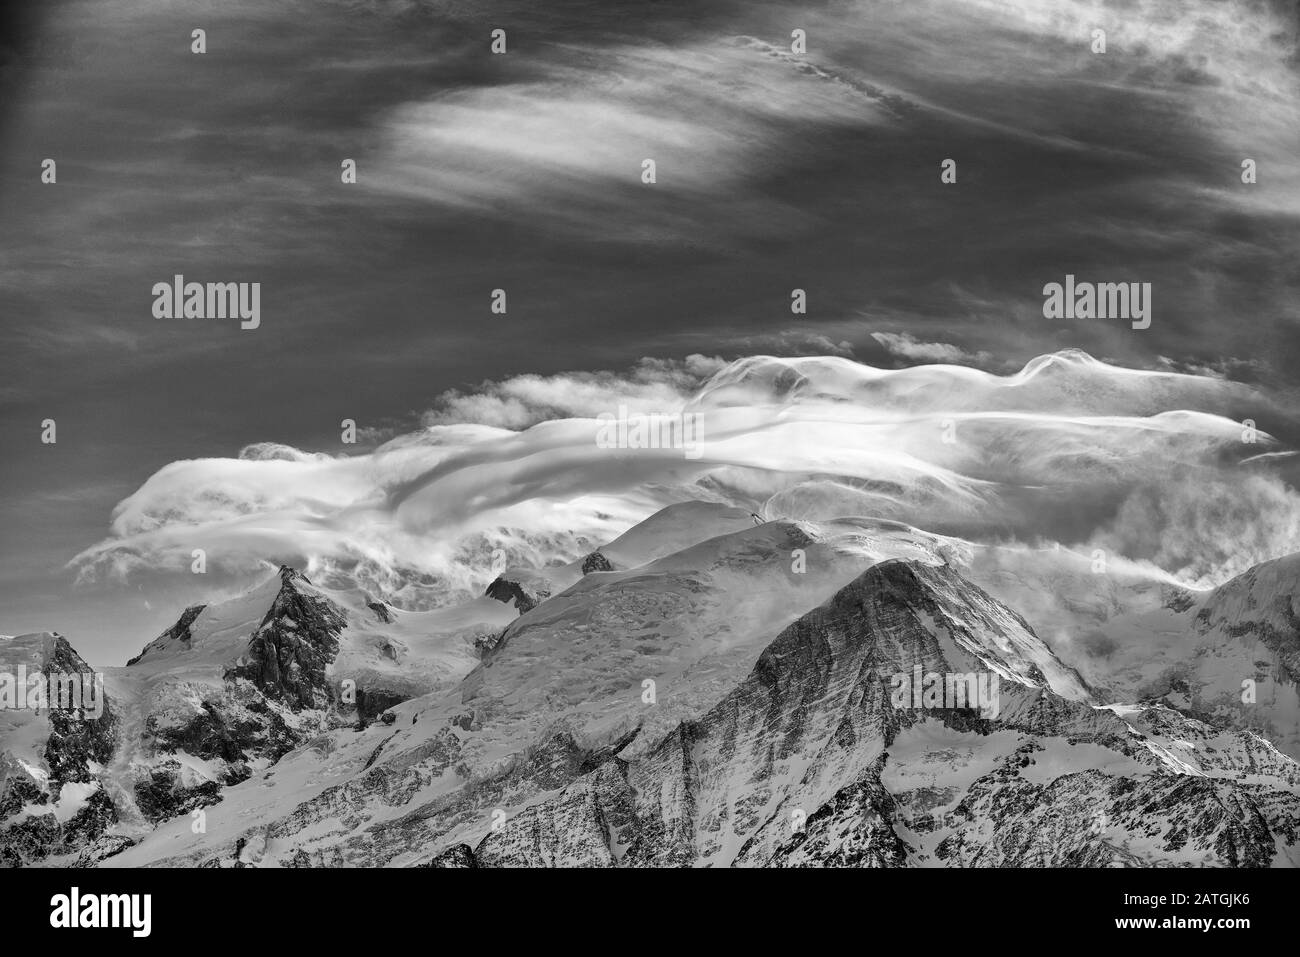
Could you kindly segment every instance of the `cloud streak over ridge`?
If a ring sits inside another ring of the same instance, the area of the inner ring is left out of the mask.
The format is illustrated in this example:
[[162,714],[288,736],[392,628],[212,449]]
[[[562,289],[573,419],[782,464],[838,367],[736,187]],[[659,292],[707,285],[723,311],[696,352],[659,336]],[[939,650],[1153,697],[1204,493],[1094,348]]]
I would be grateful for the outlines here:
[[[627,376],[585,373],[512,379],[446,395],[421,428],[359,454],[332,456],[264,444],[245,449],[239,458],[183,460],[161,469],[115,509],[111,537],[79,554],[74,564],[86,580],[103,574],[128,578],[184,571],[195,547],[231,571],[251,570],[267,559],[302,561],[317,575],[349,574],[401,602],[422,606],[476,593],[487,583],[491,550],[537,565],[572,560],[671,502],[698,498],[740,505],[771,518],[817,521],[849,516],[884,518],[981,541],[1052,536],[1073,543],[1105,541],[1128,559],[1176,561],[1167,571],[1216,580],[1237,563],[1300,547],[1296,496],[1265,468],[1241,463],[1278,446],[1265,432],[1243,443],[1243,426],[1222,412],[1252,398],[1252,390],[1217,378],[1120,369],[1075,352],[1042,357],[1012,376],[999,376],[960,366],[932,365],[889,371],[838,358],[752,358],[724,364],[702,358],[643,364]],[[598,417],[622,408],[631,414],[696,414],[701,427],[697,459],[677,449],[600,448]],[[1230,488],[1259,519],[1237,536],[1221,521],[1198,532],[1188,516],[1218,510]],[[1150,509],[1139,531],[1130,514],[1150,490],[1175,483],[1181,492],[1166,513]]]

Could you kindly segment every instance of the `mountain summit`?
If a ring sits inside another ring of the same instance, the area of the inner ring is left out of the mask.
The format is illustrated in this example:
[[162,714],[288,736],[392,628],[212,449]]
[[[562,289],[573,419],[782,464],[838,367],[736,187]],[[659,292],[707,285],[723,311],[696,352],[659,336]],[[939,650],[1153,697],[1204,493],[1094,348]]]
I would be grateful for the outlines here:
[[[1104,603],[1032,603],[1028,618],[1007,602],[1050,579],[1073,595],[1068,565],[977,552],[898,523],[855,519],[826,522],[753,521],[747,511],[691,502],[669,508],[603,546],[578,552],[569,564],[506,569],[479,599],[431,611],[397,610],[359,589],[324,589],[287,566],[236,598],[192,606],[127,665],[106,673],[106,718],[20,711],[7,718],[0,793],[0,855],[9,863],[340,866],[1293,866],[1299,863],[1300,765],[1234,710],[1211,714],[1176,693],[1125,695],[1154,674],[1228,674],[1239,655],[1276,658],[1278,687],[1288,687],[1296,562],[1268,563],[1202,596],[1110,581]],[[1072,620],[1121,635],[1153,633],[1143,671],[1118,654],[1111,673],[1066,663],[1080,647],[1059,637]],[[0,640],[7,666],[90,670],[60,635]],[[1275,726],[1285,718],[1275,698],[1262,714]],[[1045,639],[1030,621],[1051,623]]]

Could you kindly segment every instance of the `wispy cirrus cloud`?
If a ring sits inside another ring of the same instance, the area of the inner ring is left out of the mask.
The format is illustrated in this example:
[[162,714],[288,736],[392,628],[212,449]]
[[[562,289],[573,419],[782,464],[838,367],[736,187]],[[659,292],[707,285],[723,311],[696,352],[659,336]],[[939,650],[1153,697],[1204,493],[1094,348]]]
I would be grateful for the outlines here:
[[[798,131],[813,126],[865,127],[889,123],[894,113],[883,94],[842,80],[750,38],[717,38],[678,45],[609,46],[598,49],[549,48],[527,74],[512,82],[448,91],[392,109],[379,122],[382,138],[371,179],[374,188],[431,203],[493,216],[544,215],[552,226],[599,232],[604,238],[641,241],[712,232],[773,235],[807,218],[805,213],[756,191],[753,179],[807,156]],[[640,181],[644,159],[656,164],[655,190]],[[726,217],[709,214],[725,207]]]
[[906,333],[874,332],[871,337],[892,354],[906,360],[956,364],[970,364],[985,367],[998,362],[990,353],[982,351],[970,353],[958,346],[946,343],[920,341],[913,335]]

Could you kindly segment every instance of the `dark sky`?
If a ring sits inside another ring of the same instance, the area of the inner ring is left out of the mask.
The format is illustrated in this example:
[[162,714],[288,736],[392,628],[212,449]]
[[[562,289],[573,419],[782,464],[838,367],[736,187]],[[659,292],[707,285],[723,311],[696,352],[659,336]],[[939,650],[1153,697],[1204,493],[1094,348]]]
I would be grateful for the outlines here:
[[[0,631],[96,629],[108,617],[143,643],[177,614],[165,600],[126,612],[108,588],[75,587],[67,562],[106,534],[113,507],[167,462],[228,455],[261,440],[337,453],[341,418],[381,431],[405,429],[444,392],[524,373],[629,368],[643,357],[845,354],[886,367],[942,359],[1007,373],[1037,355],[1072,346],[1131,367],[1200,370],[1268,388],[1282,407],[1292,403],[1300,350],[1300,138],[1295,5],[1198,0],[785,3],[648,0],[641,2],[196,2],[46,0],[33,15],[8,14],[0,156],[0,420],[3,460]],[[1153,325],[1139,332],[1118,321],[1044,320],[1041,288],[1065,276],[1153,284]],[[154,319],[150,287],[179,273],[199,281],[261,282],[262,325]],[[793,287],[809,291],[808,316],[789,314]],[[508,315],[488,311],[493,288],[508,290]],[[357,159],[358,183],[339,183],[342,158]],[[957,159],[958,183],[940,183],[940,161]],[[58,444],[40,444],[40,422],[57,420]],[[491,55],[490,31],[506,29],[508,53]],[[43,158],[57,160],[58,184],[40,183]],[[1258,184],[1241,183],[1240,162],[1258,161]],[[807,53],[790,54],[792,29],[807,30]],[[189,52],[193,28],[207,30],[207,53]],[[657,184],[639,182],[645,157],[657,160]],[[1107,52],[1091,52],[1092,29],[1107,29]]]

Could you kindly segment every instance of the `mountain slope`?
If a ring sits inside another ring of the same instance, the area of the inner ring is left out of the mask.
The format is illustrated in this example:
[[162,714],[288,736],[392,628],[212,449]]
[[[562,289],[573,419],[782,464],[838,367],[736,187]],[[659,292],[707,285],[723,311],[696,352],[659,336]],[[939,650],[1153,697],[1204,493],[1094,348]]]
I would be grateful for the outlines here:
[[[1046,579],[1041,567],[1030,572],[1023,564],[1012,573],[1006,562],[994,572],[976,567],[971,576],[1025,613],[1056,652],[1081,670],[1108,701],[1157,701],[1237,728],[1255,730],[1293,757],[1300,758],[1300,554],[1261,563],[1217,588],[1194,593],[1147,576],[1145,581],[1108,571],[1097,575],[1080,559],[1071,570],[1058,560],[1051,565],[1057,573]],[[1052,555],[1038,561],[1040,567],[1052,563]]]
[[[1249,735],[1222,742],[1234,757],[1256,746],[1267,752],[1255,782],[1229,781],[1225,756],[1186,762],[1173,753],[1170,741],[1089,702],[1087,690],[1063,668],[1049,682],[1041,666],[1045,646],[989,598],[948,569],[889,561],[869,569],[821,608],[800,619],[769,646],[747,679],[698,721],[685,722],[639,760],[613,757],[587,776],[489,833],[472,852],[476,865],[819,865],[988,864],[1028,866],[1137,860],[1240,865],[1271,864],[1280,851],[1293,864],[1300,810],[1300,767]],[[941,675],[991,671],[1002,677],[1000,711],[994,719],[961,708],[912,709],[891,701],[891,680],[916,668]],[[1171,712],[1163,717],[1175,734],[1192,736],[1205,727]],[[942,757],[942,773],[919,789],[910,778]],[[1067,842],[1036,825],[1045,819],[1076,839]],[[912,812],[920,805],[930,819],[918,828]],[[935,810],[950,817],[940,828],[931,824]]]
[[[0,855],[10,863],[98,863],[108,866],[587,865],[620,866],[1025,866],[1124,865],[1296,866],[1300,766],[1263,736],[1186,690],[1264,660],[1280,686],[1292,674],[1295,564],[1269,563],[1218,590],[1196,595],[1137,574],[1084,576],[1070,557],[1045,562],[1022,549],[986,550],[886,520],[766,521],[725,506],[688,502],[667,508],[619,538],[562,566],[509,569],[481,599],[428,613],[397,610],[355,589],[323,589],[287,567],[235,599],[192,607],[129,663],[106,674],[107,723],[0,711]],[[59,635],[0,640],[0,656],[74,671],[88,667]],[[1113,669],[1085,653],[1105,630],[1129,643],[1112,652]],[[1178,674],[1159,694],[1130,693]],[[1088,681],[1056,649],[1087,665]],[[1041,638],[1033,619],[1051,622]]]
[[[93,669],[81,658],[64,637],[56,633],[39,633],[0,639],[0,807],[0,865],[31,864],[52,855],[71,854],[96,841],[119,819],[114,803],[96,775],[100,766],[111,759],[119,741],[119,719],[97,682]],[[63,676],[79,676],[85,691],[65,703],[77,707],[53,707],[58,692],[47,688],[45,699],[31,698],[32,689]],[[42,676],[45,681],[29,682],[32,676]]]
[[[221,803],[224,788],[250,778],[320,733],[371,720],[393,704],[455,682],[479,661],[474,639],[500,628],[511,615],[489,598],[431,612],[400,613],[362,595],[320,590],[294,569],[285,568],[233,600],[192,607],[126,665],[101,674],[108,709],[102,720],[73,721],[77,734],[93,743],[77,746],[95,759],[81,760],[69,778],[58,730],[70,720],[58,710],[42,715],[28,711],[0,711],[0,762],[4,767],[0,795],[0,848],[20,844],[24,849],[5,859],[66,861],[70,854],[88,860],[117,851],[170,818],[189,823],[192,812]],[[93,672],[60,635],[34,635],[0,643],[0,665],[59,671]],[[102,819],[95,828],[72,824],[75,839],[63,837],[61,794],[68,782],[83,786]]]
[[[869,563],[893,553],[940,561],[941,539],[892,523],[755,523],[748,519],[738,531],[702,541],[632,569],[591,574],[518,617],[459,688],[392,707],[394,726],[383,740],[331,732],[326,739],[336,785],[307,800],[293,788],[312,787],[278,769],[272,780],[227,790],[225,800],[246,802],[237,823],[246,831],[213,830],[195,837],[178,825],[165,825],[154,840],[122,857],[123,863],[147,860],[154,846],[187,862],[226,858],[239,839],[268,834],[269,853],[286,862],[304,856],[312,863],[416,863],[431,842],[460,842],[496,812],[511,813],[578,776],[596,755],[648,747],[677,723],[707,709],[736,684],[780,629],[833,593]],[[316,774],[304,763],[300,772],[314,782]]]

